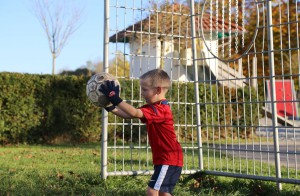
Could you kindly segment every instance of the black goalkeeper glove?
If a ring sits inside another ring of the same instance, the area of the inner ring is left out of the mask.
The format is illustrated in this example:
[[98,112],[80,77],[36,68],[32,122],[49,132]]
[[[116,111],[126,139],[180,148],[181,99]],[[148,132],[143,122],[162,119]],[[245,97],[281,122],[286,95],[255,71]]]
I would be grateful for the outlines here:
[[114,81],[107,80],[102,84],[100,85],[99,90],[102,93],[107,96],[110,102],[115,106],[116,106],[123,101],[119,96],[120,91],[119,86],[119,85],[116,86]]
[[104,108],[107,112],[109,112],[115,109],[116,107],[114,105],[110,104],[110,105]]

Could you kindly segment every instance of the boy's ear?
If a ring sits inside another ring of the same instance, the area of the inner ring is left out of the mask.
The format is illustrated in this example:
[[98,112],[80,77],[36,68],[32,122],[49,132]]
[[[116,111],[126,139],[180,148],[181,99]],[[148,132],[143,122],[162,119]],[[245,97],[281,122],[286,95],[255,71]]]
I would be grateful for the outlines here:
[[157,94],[160,94],[162,92],[162,88],[160,87],[156,87]]

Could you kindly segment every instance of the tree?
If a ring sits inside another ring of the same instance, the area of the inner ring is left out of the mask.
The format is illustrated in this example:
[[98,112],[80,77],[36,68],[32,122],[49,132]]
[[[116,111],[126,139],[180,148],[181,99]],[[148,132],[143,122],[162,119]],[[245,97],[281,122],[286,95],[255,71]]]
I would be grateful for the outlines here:
[[[273,3],[272,10],[273,36],[273,41],[274,49],[280,52],[274,52],[274,62],[276,63],[275,70],[275,75],[283,75],[298,74],[299,66],[298,57],[296,56],[297,50],[292,50],[293,48],[297,48],[297,45],[299,37],[298,33],[300,29],[298,24],[299,6],[298,0],[295,4],[294,0],[285,0],[278,3]],[[267,29],[266,6],[262,7],[259,3],[260,7],[259,12],[260,17],[259,20],[259,24],[260,28],[258,30],[257,36],[255,40],[255,51],[252,47],[252,52],[263,53],[257,55],[257,59],[258,63],[257,66],[258,75],[269,75],[268,57],[267,52],[268,50]],[[250,15],[248,28],[247,31],[250,32],[254,31],[256,27],[256,23],[255,14]],[[250,42],[248,40],[253,38],[249,36],[245,36],[246,42]],[[280,66],[282,61],[284,67]],[[254,6],[251,10],[255,11]],[[292,60],[291,62],[290,57]]]
[[64,0],[57,1],[51,0],[35,0],[34,7],[34,12],[37,18],[45,32],[48,40],[50,50],[52,57],[52,74],[55,74],[56,58],[60,55],[62,50],[69,40],[71,35],[75,33],[75,31],[79,28],[83,9],[79,9],[73,6],[68,6]]
[[127,60],[122,52],[118,51],[117,53],[118,53],[115,57],[115,58],[110,61],[109,66],[109,73],[111,73],[113,75],[121,77],[125,77],[129,78],[130,72],[130,64]]
[[[116,58],[111,59],[109,63],[109,68],[108,72],[113,75],[117,77],[124,78],[129,78],[130,76],[130,64],[123,53],[119,51],[117,52],[118,54],[114,57]],[[81,76],[81,75],[90,77],[96,73],[100,73],[103,72],[103,62],[101,61],[97,61],[93,62],[89,60],[90,61],[87,61],[85,65],[83,65],[79,68],[73,71],[74,70],[64,70],[59,74],[64,75],[72,75]]]
[[87,60],[85,65],[80,66],[82,67],[76,69],[75,71],[71,70],[64,70],[60,72],[60,75],[73,75],[80,76],[82,75],[90,77],[96,73],[104,72],[103,71],[103,62],[101,61],[92,62],[91,60]]
[[60,73],[60,75],[68,75],[83,76],[91,76],[90,70],[88,68],[82,67],[81,68],[77,68],[75,71],[71,71],[65,70]]

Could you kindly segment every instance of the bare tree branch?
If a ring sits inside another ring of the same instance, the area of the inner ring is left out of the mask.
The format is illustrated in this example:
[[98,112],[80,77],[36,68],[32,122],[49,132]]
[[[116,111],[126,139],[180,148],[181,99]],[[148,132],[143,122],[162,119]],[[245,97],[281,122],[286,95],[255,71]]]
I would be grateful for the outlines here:
[[76,8],[71,4],[67,5],[65,0],[35,0],[33,8],[34,13],[39,22],[44,30],[46,34],[49,45],[50,51],[52,55],[52,75],[55,71],[56,58],[60,55],[62,50],[68,42],[72,34],[74,34],[81,24],[81,20],[83,9]]

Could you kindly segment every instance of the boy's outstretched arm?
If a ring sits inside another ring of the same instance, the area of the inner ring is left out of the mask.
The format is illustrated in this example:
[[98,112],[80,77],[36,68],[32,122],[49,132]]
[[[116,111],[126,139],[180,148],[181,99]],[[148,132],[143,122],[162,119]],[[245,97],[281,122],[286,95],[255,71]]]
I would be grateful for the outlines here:
[[105,108],[104,109],[109,112],[111,112],[117,116],[122,117],[120,118],[128,119],[133,118],[119,108],[114,106],[115,105],[111,105]]
[[113,81],[105,81],[105,84],[102,84],[99,89],[99,91],[106,95],[111,103],[114,105],[106,108],[107,111],[110,111],[116,115],[123,118],[143,118],[144,116],[141,110],[136,108],[129,104],[123,101],[119,96],[119,91],[120,93],[119,86],[115,86],[115,82]]
[[[143,118],[144,116],[141,110],[136,108],[129,104],[123,101],[122,102],[118,104],[116,109],[118,109],[122,111],[123,112],[128,115],[128,118]],[[114,109],[112,112],[115,114],[115,113]]]

